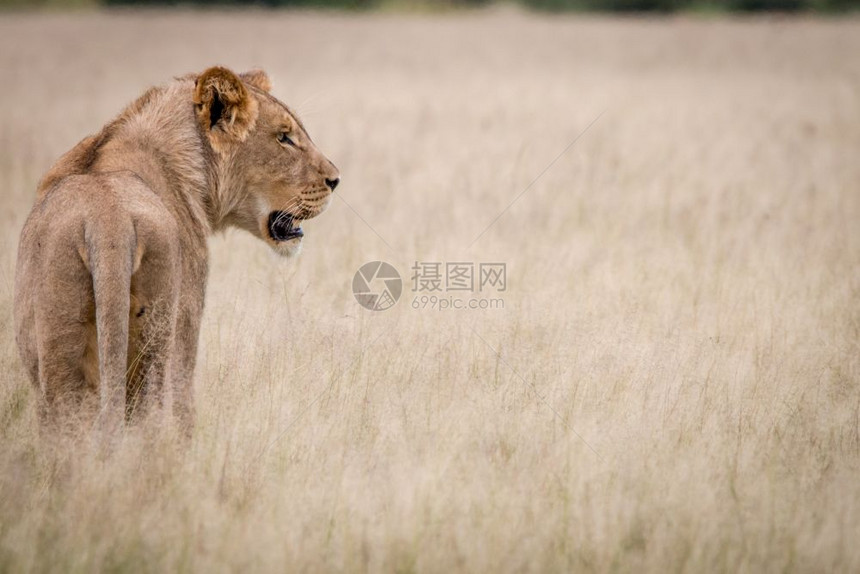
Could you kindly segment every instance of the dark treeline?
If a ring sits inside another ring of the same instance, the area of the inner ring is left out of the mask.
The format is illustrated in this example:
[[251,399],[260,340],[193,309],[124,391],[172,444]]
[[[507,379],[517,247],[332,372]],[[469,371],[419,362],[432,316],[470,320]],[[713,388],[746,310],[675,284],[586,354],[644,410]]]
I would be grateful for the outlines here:
[[[685,11],[736,12],[776,11],[781,12],[813,11],[818,12],[844,12],[860,10],[860,0],[501,0],[520,4],[528,8],[550,11],[666,12]],[[238,6],[242,5],[274,8],[289,7],[322,8],[361,10],[384,8],[448,9],[452,8],[486,6],[498,0],[58,0],[0,0],[0,7],[7,5],[29,6],[75,4],[178,6]]]
[[860,9],[860,0],[521,0],[521,4],[536,8],[549,10],[626,11],[651,11],[666,12],[686,10],[691,11],[792,11],[850,11]]

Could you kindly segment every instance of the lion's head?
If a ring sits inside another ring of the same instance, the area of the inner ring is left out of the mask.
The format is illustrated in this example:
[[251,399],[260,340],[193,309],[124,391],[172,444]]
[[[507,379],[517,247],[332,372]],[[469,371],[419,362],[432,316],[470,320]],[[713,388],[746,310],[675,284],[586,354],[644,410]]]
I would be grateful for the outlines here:
[[260,70],[238,75],[220,66],[207,70],[196,78],[194,97],[197,118],[216,156],[220,218],[223,223],[237,226],[250,232],[270,245],[278,253],[286,256],[298,253],[304,233],[300,223],[321,214],[330,202],[332,193],[340,181],[338,169],[319,151],[294,113],[285,105],[270,94],[271,83],[267,75]]

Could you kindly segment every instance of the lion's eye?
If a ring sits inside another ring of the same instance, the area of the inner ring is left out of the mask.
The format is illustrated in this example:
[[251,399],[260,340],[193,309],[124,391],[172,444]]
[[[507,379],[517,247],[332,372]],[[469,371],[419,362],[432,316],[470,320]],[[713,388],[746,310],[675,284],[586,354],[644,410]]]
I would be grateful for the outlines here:
[[294,141],[290,138],[287,132],[280,132],[277,137],[278,141],[282,144],[289,145],[295,147],[296,145]]

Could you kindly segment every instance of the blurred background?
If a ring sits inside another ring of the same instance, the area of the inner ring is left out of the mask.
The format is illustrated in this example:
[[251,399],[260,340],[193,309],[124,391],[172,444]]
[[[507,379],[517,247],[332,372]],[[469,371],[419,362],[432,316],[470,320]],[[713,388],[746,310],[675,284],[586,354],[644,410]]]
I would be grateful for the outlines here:
[[[0,0],[0,396],[0,572],[860,572],[860,150],[860,0],[262,0],[254,1]],[[307,223],[302,256],[283,262],[247,232],[229,231],[212,239],[209,284],[196,373],[198,428],[187,451],[165,438],[129,433],[128,448],[113,460],[40,437],[36,420],[37,391],[24,374],[12,334],[12,299],[18,236],[33,203],[37,181],[60,155],[114,117],[149,87],[216,64],[242,72],[259,66],[271,75],[274,95],[295,109],[317,144],[344,176],[329,211]],[[417,262],[505,262],[504,309],[446,312],[414,308],[410,267]],[[389,261],[404,277],[404,296],[390,311],[367,312],[350,291],[355,271],[369,261]]]
[[860,0],[176,0],[0,0],[0,7],[11,8],[109,6],[113,5],[160,6],[175,5],[198,6],[232,6],[293,7],[362,10],[378,9],[395,10],[445,10],[482,7],[494,4],[515,4],[534,9],[550,11],[662,12],[686,11],[707,13],[776,11],[781,12],[804,12],[843,13],[860,9]]

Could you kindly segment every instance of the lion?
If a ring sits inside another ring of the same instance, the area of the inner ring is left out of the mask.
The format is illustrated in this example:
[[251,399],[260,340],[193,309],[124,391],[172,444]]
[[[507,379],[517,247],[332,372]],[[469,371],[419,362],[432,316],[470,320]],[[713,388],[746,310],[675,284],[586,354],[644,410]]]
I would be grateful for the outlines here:
[[109,429],[121,428],[138,412],[166,406],[166,398],[179,427],[189,434],[194,425],[193,378],[208,272],[207,236],[229,227],[241,228],[262,240],[283,257],[298,254],[304,234],[301,224],[325,211],[340,180],[338,169],[317,149],[295,112],[270,94],[271,80],[261,69],[239,74],[223,67],[213,67],[148,90],[96,134],[85,138],[53,165],[39,183],[35,204],[21,232],[15,280],[14,311],[17,345],[27,373],[39,392],[39,417],[44,427],[89,401],[96,408],[96,421]]

